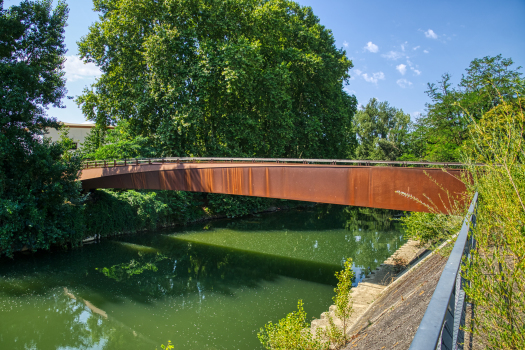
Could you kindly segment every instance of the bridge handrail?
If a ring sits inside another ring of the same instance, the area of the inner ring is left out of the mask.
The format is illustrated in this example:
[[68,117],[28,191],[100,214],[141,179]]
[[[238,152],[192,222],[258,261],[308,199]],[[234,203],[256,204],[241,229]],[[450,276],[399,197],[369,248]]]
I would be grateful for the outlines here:
[[[411,166],[455,166],[462,167],[467,165],[455,162],[437,162],[415,161],[393,161],[371,160],[358,160],[336,159],[311,159],[289,158],[236,158],[214,157],[166,157],[164,158],[135,158],[118,160],[114,159],[108,160],[92,160],[83,162],[83,168],[93,168],[131,165],[154,164],[152,163],[195,162],[255,162],[259,163],[263,162],[280,163],[327,164],[337,165],[338,164],[377,165],[381,164],[388,165]],[[477,165],[484,165],[482,164],[474,164]]]
[[462,348],[464,332],[459,326],[464,326],[466,309],[465,296],[463,284],[470,283],[461,277],[460,269],[464,254],[468,257],[466,263],[470,263],[470,251],[475,248],[475,240],[472,234],[468,237],[472,229],[476,224],[476,212],[478,196],[477,191],[473,198],[468,212],[464,220],[452,251],[439,280],[436,288],[410,347],[409,350],[445,349],[450,350]]

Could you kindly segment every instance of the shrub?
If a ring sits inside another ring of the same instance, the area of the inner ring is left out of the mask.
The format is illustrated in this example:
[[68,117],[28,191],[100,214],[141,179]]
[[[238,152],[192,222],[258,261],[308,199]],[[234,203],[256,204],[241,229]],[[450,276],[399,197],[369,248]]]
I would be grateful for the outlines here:
[[260,329],[258,336],[260,341],[266,349],[275,350],[306,350],[327,349],[328,345],[312,334],[310,330],[310,324],[306,322],[306,313],[303,308],[303,303],[300,299],[298,302],[298,310],[290,313],[276,324],[270,322]]

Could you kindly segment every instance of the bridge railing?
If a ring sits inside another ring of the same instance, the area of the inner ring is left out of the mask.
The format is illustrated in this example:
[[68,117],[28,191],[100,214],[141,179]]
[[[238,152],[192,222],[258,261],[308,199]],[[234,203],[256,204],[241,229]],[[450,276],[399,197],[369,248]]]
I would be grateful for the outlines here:
[[[460,267],[464,264],[470,265],[470,251],[475,248],[476,243],[471,230],[476,226],[476,220],[478,193],[476,192],[471,203],[469,210],[458,235],[455,244],[422,320],[411,344],[409,350],[424,350],[433,349],[448,350],[463,349],[464,332],[461,328],[465,323],[465,315],[466,311],[465,294],[463,287],[468,281],[461,277]],[[463,259],[464,255],[468,258]]]
[[370,160],[323,159],[305,159],[283,158],[232,158],[210,157],[167,157],[165,158],[137,158],[118,160],[113,159],[109,160],[93,160],[83,162],[83,169],[91,168],[110,167],[137,165],[167,163],[180,163],[203,162],[222,162],[263,163],[291,163],[314,164],[347,165],[363,165],[367,166],[376,165],[399,166],[407,167],[415,166],[419,167],[430,166],[455,167],[464,167],[465,165],[461,163],[449,162],[445,163],[441,162],[413,161],[392,161]]

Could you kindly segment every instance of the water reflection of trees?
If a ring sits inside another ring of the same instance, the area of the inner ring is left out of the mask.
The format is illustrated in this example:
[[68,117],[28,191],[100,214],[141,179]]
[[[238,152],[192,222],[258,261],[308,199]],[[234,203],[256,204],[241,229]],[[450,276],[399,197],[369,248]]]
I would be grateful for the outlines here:
[[318,206],[316,216],[318,220],[321,219],[332,218],[337,221],[342,222],[345,229],[349,233],[344,237],[348,243],[348,247],[352,254],[352,258],[355,266],[362,268],[363,271],[369,271],[374,269],[384,261],[377,256],[387,257],[391,255],[405,242],[404,237],[404,232],[399,222],[394,218],[402,213],[394,210],[348,206],[324,205],[326,206]]
[[[322,264],[241,251],[174,240],[163,235],[150,234],[125,238],[139,244],[157,248],[162,255],[131,250],[115,242],[62,254],[62,258],[50,255],[41,257],[28,258],[25,271],[22,262],[18,259],[16,272],[31,275],[38,260],[38,273],[49,277],[45,284],[33,287],[44,293],[48,287],[72,284],[96,291],[102,296],[100,300],[118,302],[123,297],[129,297],[139,302],[148,303],[154,298],[170,295],[182,295],[204,289],[226,294],[239,287],[257,287],[261,281],[273,280],[281,275],[308,280],[313,282],[333,284],[335,280],[333,274],[338,267]],[[272,215],[232,221],[206,223],[210,228],[237,224],[244,230],[267,230],[288,229],[297,231],[320,229],[345,229],[346,250],[352,253],[340,259],[352,258],[356,267],[375,269],[382,261],[376,257],[388,257],[404,243],[403,233],[398,222],[391,219],[397,212],[388,210],[330,205],[321,205],[289,215]],[[16,288],[7,292],[17,295]]]
[[[3,313],[0,322],[6,348],[15,348],[15,337],[29,347],[46,348],[45,344],[53,344],[54,348],[63,347],[88,348],[104,342],[103,348],[108,349],[124,348],[129,339],[144,343],[144,348],[152,348],[148,341],[112,318],[106,319],[92,312],[81,300],[85,298],[103,311],[108,303],[122,303],[130,301],[146,304],[171,296],[191,301],[194,295],[209,295],[216,293],[233,297],[238,288],[258,288],[264,281],[273,281],[281,276],[287,276],[319,283],[335,284],[334,272],[341,267],[254,253],[180,241],[164,235],[145,234],[136,236],[124,237],[126,241],[154,248],[162,253],[134,250],[116,241],[58,254],[46,254],[20,258],[15,263],[7,262],[0,264],[0,291],[4,297],[18,299],[30,294],[49,295],[55,293],[52,307],[48,303],[31,307],[35,315],[47,315],[46,321],[31,317],[24,318],[24,327],[20,330],[20,323],[8,323],[9,313]],[[200,224],[209,228],[227,226],[231,229],[249,230],[308,230],[345,229],[345,249],[352,253],[351,257],[357,267],[373,269],[383,261],[377,261],[377,256],[390,256],[404,241],[399,224],[391,219],[396,212],[364,208],[323,205],[297,212],[293,216],[288,213],[256,217],[240,220]],[[61,291],[65,285],[73,292],[77,299],[71,299]],[[18,327],[12,332],[8,331],[12,327]],[[5,334],[14,334],[11,338]]]
[[282,275],[321,283],[334,284],[334,273],[338,267],[311,262],[297,261],[290,258],[269,257],[265,255],[231,250],[169,239],[165,237],[163,254],[138,254],[126,263],[121,263],[98,269],[107,279],[105,283],[109,289],[119,289],[120,293],[139,299],[160,298],[172,295],[181,296],[205,291],[233,296],[236,289],[245,287],[252,288],[257,288],[262,281],[272,281]]
[[[161,259],[156,254],[146,254],[132,258],[128,263],[119,263],[104,268],[121,276],[127,275],[125,279],[112,277],[116,283],[113,287],[135,298],[153,297],[158,298],[169,295],[183,295],[197,292],[208,291],[231,295],[236,288],[246,287],[255,288],[263,281],[271,281],[281,275],[308,280],[313,282],[335,284],[334,272],[340,267],[315,262],[297,261],[291,258],[271,256],[175,240],[165,236],[146,237],[149,244],[162,250],[165,257]],[[348,255],[341,257],[341,261],[351,257],[356,267],[363,271],[375,269],[385,259],[377,257],[388,257],[404,243],[403,232],[398,222],[392,219],[399,212],[370,208],[348,207],[333,205],[321,205],[294,214],[292,218],[288,220],[271,215],[262,218],[258,217],[219,223],[206,223],[207,229],[212,229],[214,225],[247,231],[279,229],[312,230],[317,226],[323,230],[328,226],[335,229],[344,228],[347,232],[345,238]],[[126,288],[119,287],[118,283],[126,285]],[[140,274],[129,273],[140,270]]]
[[11,310],[1,310],[0,327],[2,331],[1,341],[3,349],[49,349],[68,348],[72,349],[103,348],[107,350],[124,348],[132,342],[145,348],[154,348],[157,343],[147,339],[126,326],[112,320],[109,320],[91,312],[81,299],[74,299],[65,294],[61,288],[55,288],[48,291],[45,300],[28,296],[19,300],[25,304],[24,312],[30,310],[30,315],[24,318],[23,325],[16,320],[20,320],[19,310],[15,308]]
[[118,282],[128,279],[135,275],[139,275],[148,270],[156,272],[158,269],[156,263],[163,260],[168,259],[164,254],[157,253],[153,261],[145,261],[146,259],[143,252],[138,252],[138,259],[132,259],[130,262],[118,264],[100,269],[100,272],[106,276]]

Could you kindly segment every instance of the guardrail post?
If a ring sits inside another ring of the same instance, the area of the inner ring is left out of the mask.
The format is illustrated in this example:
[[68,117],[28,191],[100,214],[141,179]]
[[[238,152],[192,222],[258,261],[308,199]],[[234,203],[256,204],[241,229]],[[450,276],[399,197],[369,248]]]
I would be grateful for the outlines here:
[[114,160],[114,167],[118,166],[117,165],[117,162],[115,158]]

